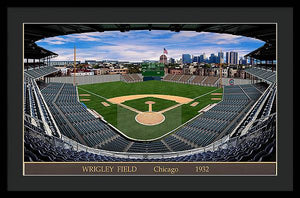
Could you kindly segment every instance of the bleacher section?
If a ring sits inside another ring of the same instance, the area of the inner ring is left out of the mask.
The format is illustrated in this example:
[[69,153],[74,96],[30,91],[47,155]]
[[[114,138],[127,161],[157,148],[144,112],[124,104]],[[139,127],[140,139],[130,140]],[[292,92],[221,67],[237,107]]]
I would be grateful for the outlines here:
[[24,70],[24,72],[25,76],[35,79],[40,78],[47,75],[51,74],[55,72],[58,72],[59,70],[55,68],[50,66],[45,66],[47,67],[43,67],[32,69]]
[[178,81],[183,82],[187,83],[188,81],[192,76],[193,75],[183,75],[183,78],[182,76],[180,80]]
[[133,79],[136,83],[137,82],[142,81],[142,80],[139,75],[135,74],[129,74]]
[[219,78],[220,77],[208,76],[202,83],[202,84],[207,85],[215,85],[215,84]]
[[167,81],[171,80],[171,78],[175,75],[171,74],[167,74],[163,79],[163,80]]
[[216,86],[216,84],[219,79],[219,77],[209,76],[190,75],[186,75],[168,74],[162,79],[165,81],[177,82],[184,83],[194,84],[206,86]]
[[206,77],[207,76],[195,76],[195,78],[190,82],[193,84],[201,84],[202,82]]
[[134,82],[139,82],[143,80],[136,74],[122,74],[122,76],[121,74],[122,78],[124,81],[129,83]]
[[257,77],[258,78],[259,78],[270,83],[272,83],[276,82],[276,72],[259,68],[255,67],[253,67],[251,68],[245,69],[245,73],[246,72]]
[[179,79],[184,75],[174,75],[171,79],[171,81],[179,81]]

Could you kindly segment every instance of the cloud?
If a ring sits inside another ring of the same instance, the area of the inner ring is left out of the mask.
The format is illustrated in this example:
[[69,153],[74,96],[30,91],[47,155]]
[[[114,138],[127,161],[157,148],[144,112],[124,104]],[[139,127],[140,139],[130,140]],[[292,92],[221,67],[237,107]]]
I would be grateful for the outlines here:
[[44,39],[43,39],[39,41],[36,42],[39,43],[46,43],[52,45],[58,45],[65,44],[69,42],[71,42],[71,40],[67,38],[59,37],[52,37]]
[[83,41],[101,41],[101,39],[90,35],[92,34],[90,33],[86,33],[84,34],[73,34],[65,36],[68,39],[70,39],[74,41],[76,40]]
[[199,55],[205,52],[208,57],[212,53],[217,54],[221,49],[223,52],[230,51],[238,51],[240,57],[256,49],[261,46],[263,42],[255,39],[227,34],[185,31],[180,32],[162,31],[155,30],[151,31],[144,31],[139,31],[120,32],[118,31],[100,32],[93,32],[81,34],[74,34],[63,36],[49,38],[39,41],[39,45],[60,55],[54,60],[73,60],[73,46],[76,42],[77,50],[77,59],[83,61],[89,59],[101,60],[106,59],[110,59],[126,61],[158,60],[163,51],[163,47],[169,51],[168,56],[176,59],[181,58],[182,54],[188,53],[194,55]]

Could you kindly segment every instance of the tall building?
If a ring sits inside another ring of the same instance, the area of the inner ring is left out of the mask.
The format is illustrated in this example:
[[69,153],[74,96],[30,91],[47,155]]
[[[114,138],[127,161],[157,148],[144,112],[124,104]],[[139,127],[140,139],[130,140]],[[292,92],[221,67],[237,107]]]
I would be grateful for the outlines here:
[[218,51],[218,63],[224,63],[224,54],[221,50],[219,53]]
[[159,63],[162,63],[167,64],[167,56],[163,54],[164,55],[161,55],[159,59]]
[[189,54],[182,54],[182,63],[184,64],[191,63],[192,62],[191,55]]
[[175,64],[175,59],[174,58],[170,58],[169,61],[169,63],[174,64]]
[[233,51],[229,52],[226,52],[226,63],[228,64],[237,65],[238,63],[238,52],[234,52]]
[[201,63],[202,62],[206,62],[206,56],[204,52],[203,54],[199,56],[199,62]]
[[209,62],[212,63],[217,63],[217,59],[218,57],[214,55],[216,54],[211,54],[211,56],[209,58]]
[[195,62],[199,63],[199,56],[193,56],[192,62]]

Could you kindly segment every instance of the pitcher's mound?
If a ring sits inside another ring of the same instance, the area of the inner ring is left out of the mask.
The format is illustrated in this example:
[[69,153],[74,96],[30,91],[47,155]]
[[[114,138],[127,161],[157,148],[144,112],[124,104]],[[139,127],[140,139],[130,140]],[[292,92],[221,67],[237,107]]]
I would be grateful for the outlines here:
[[165,116],[161,113],[157,112],[144,112],[137,114],[135,118],[135,120],[139,123],[143,125],[154,126],[152,125],[157,125],[161,123],[165,120]]

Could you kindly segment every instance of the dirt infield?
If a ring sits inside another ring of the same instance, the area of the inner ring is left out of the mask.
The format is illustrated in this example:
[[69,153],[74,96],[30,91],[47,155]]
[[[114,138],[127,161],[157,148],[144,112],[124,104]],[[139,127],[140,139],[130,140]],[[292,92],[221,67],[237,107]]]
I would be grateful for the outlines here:
[[222,95],[222,93],[213,93],[210,95]]
[[191,106],[193,107],[199,104],[199,102],[195,102],[190,105]]
[[156,103],[152,101],[148,101],[144,103],[149,105],[149,110],[147,111],[152,112],[152,104],[154,104]]
[[81,94],[78,96],[92,96],[89,94]]
[[101,102],[101,104],[107,107],[108,106],[109,106],[111,105],[105,102]]
[[[150,126],[157,125],[165,121],[165,116],[162,114],[170,110],[178,107],[184,104],[190,103],[194,100],[189,98],[178,96],[167,95],[153,94],[141,94],[139,95],[131,95],[116,97],[108,99],[106,100],[109,102],[120,105],[121,106],[137,113],[136,117],[135,118],[136,122],[141,123],[139,124]],[[161,98],[159,99],[171,100],[177,102],[178,104],[172,106],[158,112],[152,112],[152,104],[154,104],[154,102],[152,101],[148,101],[145,103],[149,105],[149,112],[143,112],[136,110],[136,109],[123,104],[122,103],[126,101],[138,99],[143,98],[148,98],[146,97]]]
[[189,98],[178,96],[167,95],[153,94],[141,94],[139,95],[131,95],[116,97],[108,99],[106,100],[112,103],[119,104],[129,100],[133,100],[147,97],[162,98],[160,99],[172,100],[180,104],[185,104],[190,102],[194,100]]
[[90,99],[80,99],[80,101],[90,101]]
[[135,120],[139,123],[143,125],[154,126],[152,125],[157,125],[161,123],[165,120],[165,116],[161,113],[157,112],[142,112],[138,114],[137,114],[135,118]]
[[211,100],[222,100],[222,98],[211,98]]

